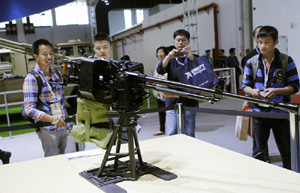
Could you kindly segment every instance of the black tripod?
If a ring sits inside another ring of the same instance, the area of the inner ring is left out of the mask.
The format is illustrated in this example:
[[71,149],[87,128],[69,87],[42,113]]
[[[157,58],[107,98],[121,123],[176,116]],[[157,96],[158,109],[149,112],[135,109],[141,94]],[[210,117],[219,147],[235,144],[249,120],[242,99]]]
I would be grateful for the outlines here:
[[[80,174],[103,190],[107,192],[125,192],[127,191],[114,184],[115,183],[126,180],[137,180],[139,176],[146,174],[151,174],[156,176],[165,180],[172,180],[178,176],[150,164],[143,162],[137,135],[136,130],[138,115],[134,112],[127,112],[109,111],[108,115],[109,115],[111,122],[110,127],[114,130],[102,162],[100,168],[95,169],[82,172]],[[122,153],[120,152],[122,141],[124,141],[128,142],[128,153]],[[116,153],[111,153],[112,148],[115,143],[116,145]],[[119,118],[116,124],[113,124],[113,117],[119,117]],[[113,161],[114,164],[106,165],[108,161]],[[129,160],[121,160],[119,159],[129,157]]]

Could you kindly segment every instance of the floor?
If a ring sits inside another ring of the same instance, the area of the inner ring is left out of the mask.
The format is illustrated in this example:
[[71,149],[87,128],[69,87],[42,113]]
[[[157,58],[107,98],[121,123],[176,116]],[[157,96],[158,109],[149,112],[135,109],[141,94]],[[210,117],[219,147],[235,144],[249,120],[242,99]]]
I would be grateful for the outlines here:
[[[213,114],[197,113],[196,124],[196,138],[222,147],[251,157],[252,151],[252,138],[248,137],[248,141],[241,141],[236,138],[234,134],[236,117],[234,116]],[[43,152],[40,141],[35,133],[27,134],[3,138],[0,139],[0,149],[12,152],[10,163],[14,163],[24,161],[41,158],[43,157]],[[150,113],[138,120],[138,122],[142,128],[138,135],[139,140],[146,140],[159,137],[167,137],[165,136],[153,136],[153,134],[159,130],[158,113]],[[211,104],[207,102],[200,103],[200,108],[207,108],[229,110],[241,110],[242,101],[240,101],[229,99],[221,99],[219,103],[215,104]],[[269,140],[269,151],[271,162],[279,166],[282,165],[280,156],[272,134]],[[69,137],[67,149],[67,152],[74,152],[75,150],[74,140]],[[85,143],[85,150],[97,148],[98,147],[91,143]]]

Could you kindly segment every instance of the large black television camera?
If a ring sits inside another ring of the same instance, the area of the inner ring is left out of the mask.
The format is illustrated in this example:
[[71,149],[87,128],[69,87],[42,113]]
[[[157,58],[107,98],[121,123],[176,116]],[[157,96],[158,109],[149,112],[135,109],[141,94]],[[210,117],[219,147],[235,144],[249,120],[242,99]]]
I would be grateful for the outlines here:
[[143,74],[144,72],[144,68],[142,63],[129,61],[121,61],[109,60],[101,58],[84,58],[79,62],[69,61],[65,61],[63,73],[65,83],[71,82],[79,84],[79,92],[81,97],[103,103],[107,104],[111,104],[113,109],[117,110],[130,111],[137,110],[143,103],[143,101],[148,94],[139,83],[141,82],[134,77],[128,75],[124,72],[135,72]]

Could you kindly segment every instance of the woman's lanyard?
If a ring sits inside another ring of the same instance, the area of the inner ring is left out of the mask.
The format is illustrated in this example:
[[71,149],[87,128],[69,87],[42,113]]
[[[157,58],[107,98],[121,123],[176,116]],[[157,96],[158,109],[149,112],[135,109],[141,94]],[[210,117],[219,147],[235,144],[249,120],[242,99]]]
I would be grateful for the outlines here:
[[262,56],[262,60],[264,67],[264,87],[267,88],[268,78],[268,74],[269,74],[272,62],[273,62],[274,56],[273,57],[271,61],[270,66],[267,70],[267,67],[264,61],[264,59]]

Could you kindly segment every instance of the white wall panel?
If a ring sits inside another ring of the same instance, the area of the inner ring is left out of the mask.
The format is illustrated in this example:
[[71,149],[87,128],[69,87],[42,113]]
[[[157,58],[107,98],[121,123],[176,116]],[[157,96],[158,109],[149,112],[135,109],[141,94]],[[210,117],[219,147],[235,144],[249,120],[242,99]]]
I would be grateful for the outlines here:
[[298,71],[300,71],[300,56],[299,52],[300,38],[299,39],[300,33],[300,25],[299,21],[300,15],[299,9],[300,5],[300,1],[296,0],[288,0],[284,1],[280,0],[253,0],[253,26],[262,25],[270,25],[276,27],[279,33],[279,36],[287,36],[287,49],[288,54],[293,58],[296,64]]

